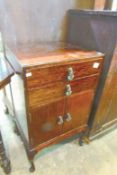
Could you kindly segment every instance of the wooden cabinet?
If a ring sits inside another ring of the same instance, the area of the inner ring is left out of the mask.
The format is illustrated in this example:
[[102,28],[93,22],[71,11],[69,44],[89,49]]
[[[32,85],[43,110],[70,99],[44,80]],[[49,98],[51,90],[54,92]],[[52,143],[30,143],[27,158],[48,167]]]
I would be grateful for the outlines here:
[[[17,77],[21,77],[20,82],[22,86],[20,84],[19,95],[17,89],[17,93],[15,96],[15,90],[13,91],[14,97],[15,107],[17,103],[17,96],[21,97],[21,93],[24,92],[22,100],[24,100],[26,106],[22,106],[22,110],[26,108],[26,112],[23,119],[19,116],[17,119],[17,125],[24,140],[24,136],[30,148],[28,151],[29,159],[33,159],[35,152],[37,152],[48,145],[56,143],[72,136],[79,133],[87,131],[88,125],[87,125],[90,112],[96,89],[100,78],[100,74],[103,66],[103,59],[104,55],[95,51],[86,51],[76,48],[74,49],[66,46],[62,47],[52,43],[47,46],[54,49],[49,51],[47,47],[43,46],[43,53],[38,47],[39,53],[36,45],[36,52],[34,46],[30,51],[30,47],[26,46],[26,48],[18,49],[11,48],[11,51],[6,51],[7,57],[10,61],[11,56],[15,55],[14,62],[12,57],[12,65],[16,71],[20,70]],[[28,129],[23,129],[24,125],[24,121],[26,128]],[[17,69],[18,66],[21,69]],[[21,86],[23,90],[21,92]],[[41,47],[42,50],[42,44]]]

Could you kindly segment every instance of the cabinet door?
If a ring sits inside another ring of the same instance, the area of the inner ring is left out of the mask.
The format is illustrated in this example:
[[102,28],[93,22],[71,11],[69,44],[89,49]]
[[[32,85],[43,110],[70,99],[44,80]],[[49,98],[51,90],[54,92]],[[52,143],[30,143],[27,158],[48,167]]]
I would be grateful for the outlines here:
[[63,123],[64,107],[65,101],[63,97],[61,100],[54,102],[44,106],[42,106],[36,109],[32,109],[30,113],[31,113],[31,121],[32,119],[30,126],[30,134],[29,132],[30,138],[30,142],[33,147],[50,140],[56,137],[61,134],[63,125]]
[[67,98],[66,103],[66,109],[64,119],[64,127],[63,132],[66,132],[73,129],[80,127],[84,125],[87,125],[89,115],[91,107],[94,94],[94,91],[92,90],[87,90],[89,91],[84,91],[80,93],[78,93]]

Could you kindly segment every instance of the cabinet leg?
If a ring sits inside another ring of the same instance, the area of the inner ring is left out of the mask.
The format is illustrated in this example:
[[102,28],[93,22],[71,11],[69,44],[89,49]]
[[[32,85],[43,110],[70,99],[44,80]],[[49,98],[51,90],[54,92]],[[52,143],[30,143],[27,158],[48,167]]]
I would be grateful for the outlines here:
[[89,138],[85,136],[83,139],[83,141],[85,144],[89,144],[90,142]]
[[0,162],[1,166],[6,174],[9,174],[11,172],[11,168],[10,161],[7,156],[6,153],[2,138],[1,131],[0,133]]
[[80,136],[78,142],[79,140],[79,145],[82,146],[83,146],[84,142],[83,143],[84,132],[82,132],[81,134],[80,132]]
[[10,174],[11,172],[11,166],[10,161],[7,157],[3,160],[2,161],[2,167],[4,171],[5,174]]
[[82,132],[80,137],[79,140],[79,145],[82,146],[83,146],[84,143],[87,144],[91,143],[90,142],[89,138],[86,134],[85,132]]
[[83,142],[84,143],[82,139],[80,137],[79,141],[79,145],[82,146],[83,146]]
[[30,161],[30,165],[31,165],[29,169],[30,172],[34,172],[35,170],[35,166],[33,162],[34,161]]

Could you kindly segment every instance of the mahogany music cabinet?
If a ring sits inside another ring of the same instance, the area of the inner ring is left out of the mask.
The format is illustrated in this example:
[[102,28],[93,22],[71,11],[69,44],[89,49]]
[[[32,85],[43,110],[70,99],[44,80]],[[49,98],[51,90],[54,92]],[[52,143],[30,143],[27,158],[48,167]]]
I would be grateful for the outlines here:
[[103,66],[103,54],[95,51],[87,51],[76,47],[69,44],[57,43],[44,43],[37,44],[22,45],[15,48],[9,47],[10,49],[7,48],[6,53],[7,58],[14,68],[17,74],[17,78],[12,81],[12,88],[16,113],[16,125],[19,132],[24,143],[31,166],[30,171],[33,171],[34,169],[33,159],[36,153],[42,149],[48,146],[59,142],[76,134],[81,133],[85,133],[88,127],[87,125],[90,112],[96,89],[100,78],[100,74]]

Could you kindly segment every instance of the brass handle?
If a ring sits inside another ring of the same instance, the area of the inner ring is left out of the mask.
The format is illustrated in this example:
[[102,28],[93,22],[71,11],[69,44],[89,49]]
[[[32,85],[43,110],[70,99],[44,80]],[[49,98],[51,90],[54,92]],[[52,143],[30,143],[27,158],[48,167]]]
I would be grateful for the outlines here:
[[65,117],[63,118],[68,122],[72,120],[72,117],[70,113],[67,113]]
[[72,81],[74,79],[74,75],[73,68],[71,67],[69,68],[68,69],[68,74],[67,79],[68,81]]
[[60,125],[61,125],[65,122],[64,121],[62,116],[59,116],[57,120],[57,124]]
[[68,85],[66,85],[66,93],[65,91],[66,96],[70,96],[72,93],[71,87],[68,83]]

